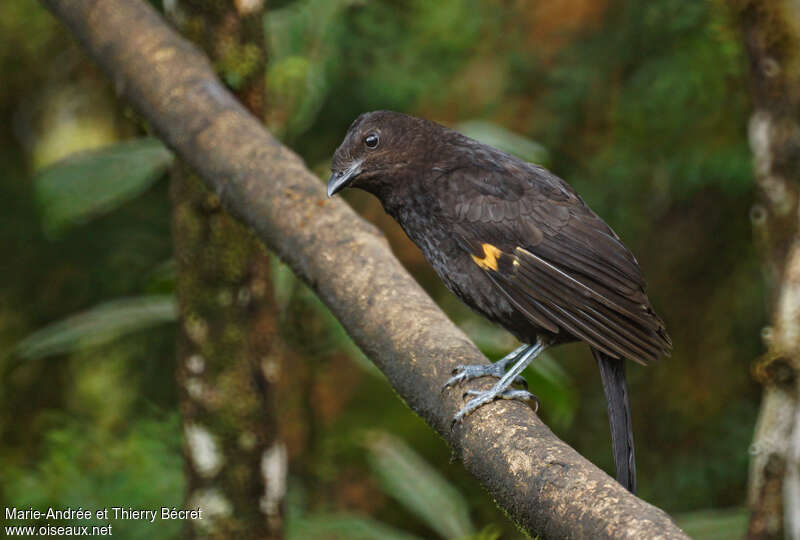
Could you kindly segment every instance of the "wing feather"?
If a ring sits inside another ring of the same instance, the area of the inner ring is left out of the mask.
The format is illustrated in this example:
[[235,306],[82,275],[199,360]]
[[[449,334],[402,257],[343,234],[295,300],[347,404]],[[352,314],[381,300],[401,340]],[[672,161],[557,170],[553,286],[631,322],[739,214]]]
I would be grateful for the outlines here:
[[531,320],[540,326],[553,333],[559,333],[559,327],[545,314],[548,310],[532,297],[517,289],[514,284],[503,284],[500,277],[491,272],[488,272],[489,277],[513,305],[527,316]]
[[530,272],[520,273],[523,278],[506,274],[503,280],[509,285],[515,281],[521,283],[514,288],[532,297],[541,299],[544,305],[568,318],[581,330],[577,335],[591,344],[598,342],[606,345],[596,347],[618,358],[623,350],[628,352],[632,359],[655,360],[660,356],[661,348],[657,346],[658,340],[653,331],[641,327],[628,318],[592,297],[577,300],[572,292],[561,282],[544,273],[533,279]]
[[[500,254],[498,264],[481,267],[510,302],[534,324],[553,333],[564,331],[615,358],[623,357],[643,363],[655,360],[669,352],[671,344],[663,322],[650,307],[643,276],[636,260],[614,232],[563,181],[541,169],[531,167],[527,179],[492,170],[492,178],[483,178],[480,184],[457,184],[462,189],[456,227],[459,244],[476,257],[483,256],[484,246],[489,243]],[[502,184],[502,188],[485,186],[496,183]]]

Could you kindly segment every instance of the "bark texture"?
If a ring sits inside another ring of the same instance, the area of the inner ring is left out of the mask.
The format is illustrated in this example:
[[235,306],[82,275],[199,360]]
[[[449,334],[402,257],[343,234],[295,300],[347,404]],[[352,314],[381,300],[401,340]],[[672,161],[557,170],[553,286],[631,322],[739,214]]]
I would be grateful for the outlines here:
[[770,296],[771,325],[762,332],[768,352],[754,364],[754,376],[764,387],[763,401],[751,450],[749,501],[752,510],[748,538],[800,538],[800,393],[798,373],[800,366],[800,223],[799,217],[800,171],[800,4],[795,0],[749,0],[736,3],[751,72],[751,91],[754,109],[748,128],[760,201],[752,208],[751,215],[756,236],[760,244]]
[[553,435],[527,405],[502,400],[484,407],[451,430],[450,419],[463,404],[461,389],[441,393],[441,386],[457,364],[487,363],[475,346],[446,317],[393,256],[384,237],[339,199],[327,200],[323,185],[293,152],[281,145],[219,84],[205,56],[170,30],[147,4],[138,0],[43,0],[46,5],[67,24],[114,81],[119,90],[152,125],[157,134],[200,174],[227,209],[246,224],[318,293],[361,348],[387,376],[401,398],[446,440],[467,468],[521,527],[542,538],[686,538],[666,513],[637,498]]
[[208,191],[195,175],[179,164],[173,172],[171,191],[174,204],[173,231],[177,269],[177,286],[181,317],[179,344],[178,380],[184,431],[184,449],[187,486],[187,507],[204,507],[204,519],[187,521],[189,538],[281,538],[286,472],[286,451],[278,436],[275,390],[280,363],[279,350],[275,348],[275,314],[273,308],[268,256],[252,234],[222,209],[216,196]]
[[[278,435],[276,384],[281,362],[270,272],[271,260],[256,238],[220,206],[220,201],[183,162],[177,162],[172,171],[173,231],[177,269],[177,289],[181,317],[177,379],[180,389],[188,507],[204,507],[205,519],[187,521],[188,538],[230,539],[282,538],[284,500],[286,488],[286,450]],[[255,116],[263,116],[264,44],[262,11],[257,4],[244,11],[231,1],[185,0],[172,3],[170,14],[175,24],[213,60],[216,69],[232,88],[236,96]]]

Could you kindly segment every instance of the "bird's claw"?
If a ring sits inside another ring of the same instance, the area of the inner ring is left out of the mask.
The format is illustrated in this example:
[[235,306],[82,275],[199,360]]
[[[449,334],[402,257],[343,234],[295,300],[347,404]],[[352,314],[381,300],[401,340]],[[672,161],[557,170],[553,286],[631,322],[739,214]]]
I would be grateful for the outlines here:
[[[500,378],[505,374],[505,366],[495,363],[487,365],[459,365],[451,371],[453,376],[446,381],[442,388],[443,391],[450,387],[460,383],[470,381],[479,378],[489,376]],[[515,384],[520,384],[526,389],[528,388],[527,381],[521,376],[516,376],[513,382]]]
[[493,388],[489,390],[468,390],[464,392],[463,397],[470,396],[476,396],[467,402],[463,408],[455,415],[451,423],[451,429],[469,415],[480,407],[497,399],[505,399],[528,402],[534,400],[534,412],[538,412],[539,404],[538,398],[533,394],[526,390],[514,389],[507,389],[500,391]]

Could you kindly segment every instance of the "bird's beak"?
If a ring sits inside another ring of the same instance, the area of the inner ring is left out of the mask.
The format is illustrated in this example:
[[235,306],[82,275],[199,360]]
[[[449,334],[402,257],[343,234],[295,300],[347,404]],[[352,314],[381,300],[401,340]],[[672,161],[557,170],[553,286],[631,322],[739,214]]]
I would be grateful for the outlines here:
[[361,171],[361,161],[358,161],[345,170],[341,171],[334,171],[330,177],[327,186],[327,194],[329,198],[347,186]]

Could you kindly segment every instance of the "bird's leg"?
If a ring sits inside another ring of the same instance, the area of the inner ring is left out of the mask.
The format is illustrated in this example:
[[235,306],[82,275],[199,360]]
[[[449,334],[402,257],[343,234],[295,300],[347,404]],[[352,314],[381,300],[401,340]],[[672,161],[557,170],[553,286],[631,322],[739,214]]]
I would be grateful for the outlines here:
[[471,390],[464,394],[476,396],[469,400],[461,410],[454,417],[452,423],[454,425],[483,405],[497,399],[510,399],[526,401],[535,400],[538,408],[538,401],[536,397],[526,390],[517,390],[509,388],[515,379],[541,352],[547,348],[548,344],[545,340],[539,338],[536,343],[526,348],[517,361],[500,379],[491,389],[485,391]]
[[[526,344],[519,347],[501,359],[489,365],[459,365],[453,371],[453,375],[444,385],[442,389],[444,390],[453,385],[478,378],[488,376],[502,378],[508,365],[519,358],[531,345]],[[520,375],[514,382],[527,386],[526,381]]]

